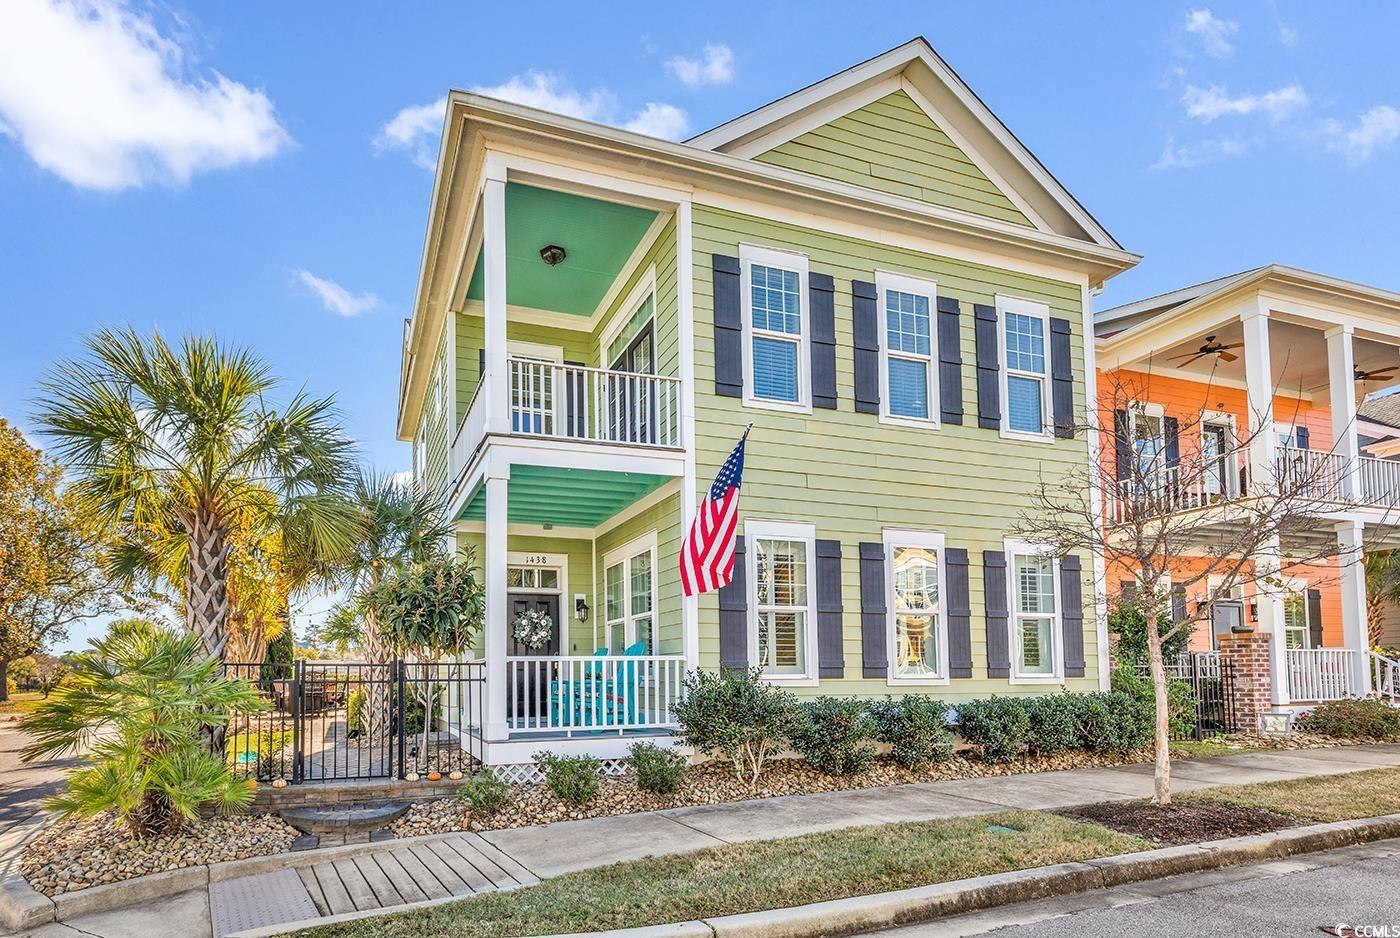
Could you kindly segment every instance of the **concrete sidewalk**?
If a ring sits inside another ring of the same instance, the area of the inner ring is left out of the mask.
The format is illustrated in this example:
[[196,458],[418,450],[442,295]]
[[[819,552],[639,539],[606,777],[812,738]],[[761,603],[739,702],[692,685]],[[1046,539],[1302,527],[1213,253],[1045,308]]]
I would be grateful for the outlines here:
[[[1010,809],[1054,809],[1076,804],[1150,797],[1153,772],[1149,764],[948,781],[684,808],[481,833],[481,839],[534,877],[545,878],[571,871],[651,856],[681,853],[727,843],[786,837],[856,826],[990,813]],[[1246,753],[1173,763],[1174,790],[1185,791],[1218,785],[1284,780],[1400,765],[1400,744],[1312,750]],[[209,889],[198,889],[134,908],[82,917],[67,924],[53,924],[26,934],[48,938],[78,938],[82,934],[104,938],[157,934],[165,938],[212,938]],[[400,904],[360,889],[365,911]],[[391,841],[367,848],[367,852],[405,850],[404,844]],[[218,919],[230,921],[230,909],[222,908]],[[429,843],[415,844],[409,850],[429,849]],[[439,845],[437,860],[446,855]]]

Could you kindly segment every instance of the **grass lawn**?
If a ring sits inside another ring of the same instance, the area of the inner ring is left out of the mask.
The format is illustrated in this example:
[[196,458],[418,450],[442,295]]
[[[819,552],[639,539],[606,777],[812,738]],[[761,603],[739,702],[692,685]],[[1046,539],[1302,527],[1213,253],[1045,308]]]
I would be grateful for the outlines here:
[[984,816],[885,825],[713,848],[688,854],[629,862],[560,876],[527,889],[475,897],[458,903],[299,932],[308,936],[372,936],[376,938],[460,934],[481,938],[605,930],[791,906],[1148,849],[1147,842],[1094,825],[1039,812],[1019,811]]
[[1184,803],[1222,804],[1265,809],[1293,817],[1304,823],[1336,821],[1400,813],[1400,768],[1382,768],[1340,775],[1311,777],[1293,780],[1211,788],[1177,795],[1173,800]]
[[1174,741],[1169,745],[1174,759],[1183,754],[1190,758],[1200,758],[1204,757],[1237,754],[1248,751],[1244,746],[1233,746],[1214,740],[1208,739],[1199,741]]
[[43,699],[42,693],[38,691],[13,692],[8,700],[0,703],[0,714],[16,714],[25,715],[31,713]]

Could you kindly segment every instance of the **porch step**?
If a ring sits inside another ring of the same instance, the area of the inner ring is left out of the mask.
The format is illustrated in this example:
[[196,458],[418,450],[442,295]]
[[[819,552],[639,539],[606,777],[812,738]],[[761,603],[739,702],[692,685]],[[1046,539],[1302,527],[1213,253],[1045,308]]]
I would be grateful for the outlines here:
[[407,812],[410,806],[407,802],[350,806],[306,806],[285,808],[278,813],[281,818],[304,834],[317,837],[321,846],[365,842],[380,838],[374,835]]

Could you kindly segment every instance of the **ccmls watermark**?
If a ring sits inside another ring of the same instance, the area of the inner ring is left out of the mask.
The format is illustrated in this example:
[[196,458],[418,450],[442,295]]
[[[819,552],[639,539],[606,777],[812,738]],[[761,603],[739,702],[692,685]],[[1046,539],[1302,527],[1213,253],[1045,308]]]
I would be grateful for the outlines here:
[[1351,925],[1343,923],[1339,923],[1333,926],[1321,926],[1320,930],[1325,933],[1337,936],[1341,938],[1400,938],[1400,923]]

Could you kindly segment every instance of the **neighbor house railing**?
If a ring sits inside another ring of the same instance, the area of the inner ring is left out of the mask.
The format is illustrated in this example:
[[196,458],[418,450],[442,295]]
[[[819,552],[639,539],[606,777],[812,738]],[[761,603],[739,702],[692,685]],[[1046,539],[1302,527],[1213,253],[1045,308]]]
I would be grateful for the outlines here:
[[1332,648],[1313,648],[1309,649],[1285,649],[1289,697],[1295,701],[1325,701],[1346,699],[1356,696],[1354,677],[1358,652],[1352,649]]
[[1393,507],[1400,506],[1400,460],[1385,459],[1371,456],[1361,456],[1359,460],[1359,482],[1362,501],[1368,504]]
[[1369,657],[1372,670],[1372,686],[1376,696],[1393,704],[1400,703],[1400,662],[1371,651]]
[[684,690],[685,658],[679,655],[652,655],[648,656],[563,656],[547,657],[507,656],[506,661],[507,722],[511,732],[565,733],[672,728],[677,724],[673,706],[680,700]]

